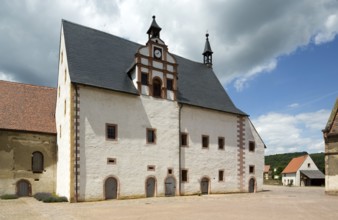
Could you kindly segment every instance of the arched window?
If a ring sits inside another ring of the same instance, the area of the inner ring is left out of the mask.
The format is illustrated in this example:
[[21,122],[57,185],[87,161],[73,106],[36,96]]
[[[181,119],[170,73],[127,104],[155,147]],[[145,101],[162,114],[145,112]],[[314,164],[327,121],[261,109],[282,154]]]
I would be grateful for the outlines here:
[[153,80],[153,96],[159,98],[163,97],[162,96],[161,94],[161,90],[162,84],[161,79],[160,79],[157,77],[156,76]]
[[42,173],[44,169],[44,161],[43,154],[41,152],[37,151],[35,152],[33,152],[32,157],[32,171],[35,173]]

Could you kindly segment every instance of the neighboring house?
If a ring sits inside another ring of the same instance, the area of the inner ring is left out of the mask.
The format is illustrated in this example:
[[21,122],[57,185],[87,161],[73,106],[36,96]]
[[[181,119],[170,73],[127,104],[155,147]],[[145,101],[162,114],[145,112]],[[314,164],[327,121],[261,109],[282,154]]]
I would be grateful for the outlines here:
[[86,201],[121,198],[131,198],[236,192],[252,192],[262,190],[264,159],[264,144],[251,122],[248,115],[235,106],[214,73],[212,67],[212,52],[207,34],[202,64],[170,53],[168,47],[160,37],[161,30],[154,17],[148,32],[148,40],[144,46],[113,35],[66,21],[62,21],[60,48],[56,119],[58,150],[56,189],[57,194],[68,197],[69,201]]
[[337,99],[331,113],[326,126],[323,132],[325,143],[325,190],[327,194],[338,194],[338,99]]
[[304,155],[296,158],[293,158],[282,172],[282,181],[283,185],[306,186],[318,185],[316,186],[324,185],[324,175],[317,167],[310,156],[308,155]]
[[272,178],[271,174],[272,176],[272,171],[270,169],[270,165],[265,165],[264,167],[264,171],[263,176],[264,174],[264,179],[266,179],[267,180]]
[[37,192],[48,192],[55,193],[56,163],[56,134],[54,113],[55,111],[56,93],[56,89],[52,88],[2,81],[0,79],[0,195],[5,194],[16,194],[20,196],[27,196],[32,195]]

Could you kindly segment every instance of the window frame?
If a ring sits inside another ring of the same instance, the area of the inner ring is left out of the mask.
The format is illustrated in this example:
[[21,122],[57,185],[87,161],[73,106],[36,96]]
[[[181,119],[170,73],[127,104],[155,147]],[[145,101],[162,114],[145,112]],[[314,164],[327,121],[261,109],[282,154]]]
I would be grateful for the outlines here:
[[116,158],[107,158],[107,164],[115,165],[117,162]]
[[[201,139],[202,145],[202,149],[209,149],[210,142],[209,135],[202,135],[202,141]],[[207,141],[207,146],[204,146],[204,141],[205,137]]]
[[[117,141],[118,139],[118,126],[117,124],[107,123],[106,122],[105,134],[106,140],[109,141]],[[115,133],[114,138],[110,138],[109,135],[108,128],[110,127],[115,127],[114,129]]]
[[[167,90],[172,91],[174,90],[174,80],[170,78],[167,78],[166,86]],[[172,85],[170,87],[170,89],[168,85]],[[170,84],[168,83],[171,82]]]
[[255,174],[255,165],[249,165],[249,174]]
[[156,170],[156,166],[154,165],[147,165],[147,171],[155,171]]
[[[221,150],[225,150],[225,138],[223,136],[219,136],[218,139],[218,149]],[[222,143],[222,145],[220,145],[220,140]]]
[[[189,147],[188,133],[186,132],[181,132],[181,147]],[[185,142],[187,143],[183,144],[183,136],[185,136]]]
[[255,141],[249,141],[249,152],[255,152],[255,150],[256,146]]
[[[156,129],[152,128],[147,128],[146,131],[146,143],[149,144],[156,144],[157,142],[157,140]],[[148,133],[149,132],[153,132],[153,141],[150,142],[149,140]]]
[[[189,181],[189,174],[188,169],[181,169],[181,183],[188,183]],[[185,176],[186,177],[184,181],[183,177]],[[182,174],[184,174],[184,173],[185,171],[185,175]]]
[[[149,86],[149,74],[145,72],[141,72],[141,85],[148,86]],[[145,80],[143,77],[144,76],[146,76],[146,80],[146,84],[143,83],[145,83],[144,79]]]
[[[155,98],[162,98],[162,89],[163,83],[161,79],[162,78],[160,78],[156,76],[155,76],[152,81],[152,96]],[[157,93],[155,92],[159,92],[159,96]],[[158,85],[159,87],[158,89],[157,87]],[[156,86],[155,85],[156,83]]]
[[[220,170],[218,170],[218,181],[220,182],[224,182],[225,180],[224,174],[224,170],[222,169]],[[223,178],[220,178],[221,177]]]
[[[31,168],[33,173],[43,173],[44,169],[44,156],[42,152],[38,151],[34,151],[31,156],[32,156],[31,161]],[[40,164],[36,165],[37,161],[35,160],[37,160],[35,155],[37,155],[41,156],[40,160]],[[35,168],[38,167],[38,169]]]

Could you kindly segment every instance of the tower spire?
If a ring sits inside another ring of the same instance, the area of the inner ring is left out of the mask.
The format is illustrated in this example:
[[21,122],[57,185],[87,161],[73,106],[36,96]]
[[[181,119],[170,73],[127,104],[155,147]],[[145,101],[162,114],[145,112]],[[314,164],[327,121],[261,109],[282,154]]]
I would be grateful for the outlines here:
[[154,14],[152,17],[153,19],[151,25],[148,30],[147,32],[149,39],[152,38],[160,38],[160,34],[161,28],[156,22],[155,18],[156,18]]
[[204,51],[202,54],[204,59],[204,64],[205,64],[210,67],[212,66],[212,56],[213,52],[210,45],[208,37],[210,36],[208,35],[210,34],[206,33],[206,40],[205,44]]

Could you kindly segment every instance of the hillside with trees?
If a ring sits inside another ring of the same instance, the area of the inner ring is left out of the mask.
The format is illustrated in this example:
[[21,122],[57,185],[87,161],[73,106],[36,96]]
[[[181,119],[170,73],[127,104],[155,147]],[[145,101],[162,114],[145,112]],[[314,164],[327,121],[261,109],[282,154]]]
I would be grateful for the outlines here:
[[[273,171],[274,168],[277,168],[277,171],[273,173],[275,174],[273,175],[279,175],[293,158],[308,154],[307,152],[297,152],[293,153],[289,153],[272,155],[265,156],[265,165],[270,165],[270,169]],[[325,175],[325,166],[324,153],[312,153],[314,154],[310,154],[310,155],[314,162],[317,166],[319,170],[323,172]]]

